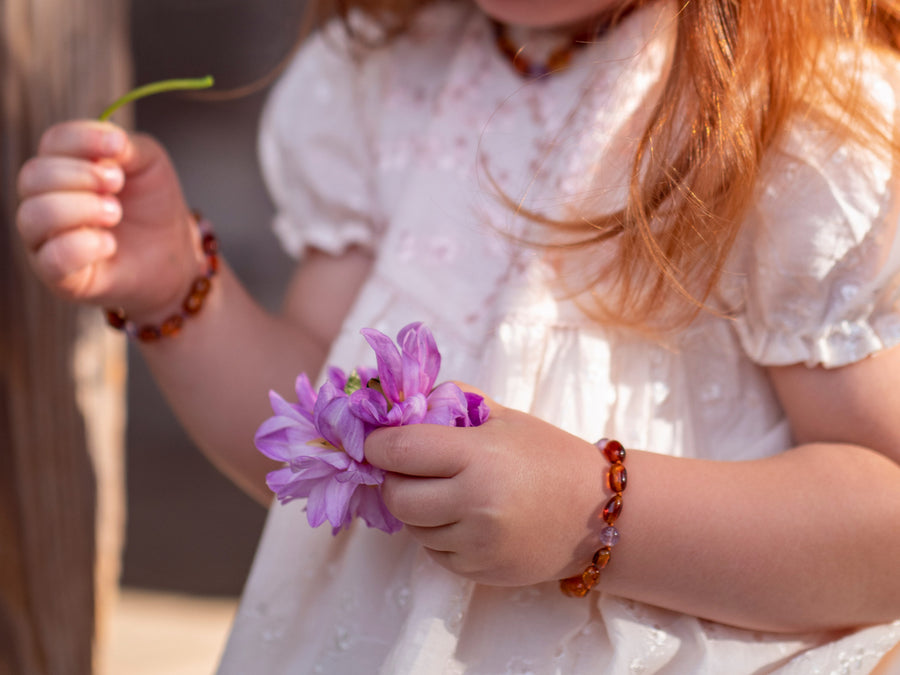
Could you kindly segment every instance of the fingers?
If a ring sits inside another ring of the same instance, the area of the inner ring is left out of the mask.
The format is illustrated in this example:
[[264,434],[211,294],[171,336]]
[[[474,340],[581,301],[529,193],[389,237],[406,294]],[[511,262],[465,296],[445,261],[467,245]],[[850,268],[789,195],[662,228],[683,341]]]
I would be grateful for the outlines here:
[[141,171],[158,160],[163,150],[145,134],[129,134],[123,129],[111,123],[87,120],[79,120],[61,123],[50,128],[43,134],[38,147],[38,157],[65,157],[97,162],[106,161],[118,163],[126,174],[130,175]]
[[43,193],[57,191],[84,191],[115,194],[121,190],[125,181],[124,171],[119,165],[106,161],[90,161],[66,157],[35,157],[25,163],[20,171],[17,185],[19,198],[23,200]]
[[425,528],[432,528],[452,524],[458,521],[462,515],[461,505],[462,501],[456,493],[457,488],[452,479],[440,478],[417,478],[395,474],[387,474],[381,489],[383,499],[389,511],[406,525]]
[[116,158],[126,151],[129,142],[127,134],[124,130],[110,123],[86,120],[79,120],[60,123],[49,128],[43,135],[39,143],[38,156],[63,156],[90,159]]
[[[116,225],[122,218],[122,208],[118,200],[110,195],[121,191],[125,181],[125,171],[111,157],[122,154],[130,144],[124,131],[110,124],[85,121],[63,123],[50,128],[41,138],[38,155],[26,162],[19,174],[17,186],[21,203],[16,217],[21,237],[28,248],[35,253],[51,238],[76,228],[95,227],[106,228]],[[106,235],[95,233],[91,235],[81,234],[53,248],[40,258],[54,261],[49,269],[43,271],[42,276],[57,277],[60,269],[68,270],[85,256],[81,255],[67,262],[66,253],[77,250],[84,252],[84,242],[100,243],[100,250],[107,250],[109,246]]]
[[426,424],[378,429],[370,434],[365,443],[366,458],[372,464],[388,472],[413,476],[444,478],[455,476],[467,466],[469,453],[478,428],[457,428]]
[[87,192],[52,192],[37,195],[27,199],[20,204],[17,216],[17,223],[21,237],[29,250],[36,251],[50,239],[72,229],[81,228],[108,228],[116,225],[122,217],[121,205],[115,197]]
[[112,256],[116,250],[116,240],[110,232],[96,229],[81,228],[66,232],[48,241],[34,253],[34,268],[45,282],[76,297],[81,295],[93,279],[96,264]]

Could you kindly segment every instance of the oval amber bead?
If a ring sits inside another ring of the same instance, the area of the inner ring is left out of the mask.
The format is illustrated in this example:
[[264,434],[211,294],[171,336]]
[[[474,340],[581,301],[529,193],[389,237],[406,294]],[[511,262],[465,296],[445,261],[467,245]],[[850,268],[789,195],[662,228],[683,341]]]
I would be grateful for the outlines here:
[[197,294],[205,297],[209,292],[211,288],[211,282],[207,277],[203,276],[194,280],[191,289],[191,294]]
[[560,587],[562,592],[569,597],[583,597],[587,594],[589,590],[585,585],[581,576],[577,576],[564,579],[560,581]]
[[602,570],[609,562],[611,554],[611,549],[608,547],[602,547],[594,555],[592,561],[592,565]]
[[572,54],[571,50],[559,50],[549,55],[547,60],[546,67],[549,71],[553,71],[562,70],[569,66],[572,58]]
[[620,442],[613,440],[606,440],[603,446],[602,451],[607,460],[612,464],[624,462],[626,454],[626,451]]
[[608,486],[613,492],[620,493],[626,489],[627,483],[627,473],[624,464],[620,463],[616,463],[611,466],[608,473]]
[[112,327],[118,330],[125,330],[127,320],[125,314],[121,310],[115,309],[108,309],[110,310],[105,310],[107,323]]
[[177,335],[183,327],[183,317],[180,315],[173,315],[161,324],[159,331],[162,337],[171,337]]
[[206,233],[202,239],[202,248],[205,254],[210,255],[218,254],[218,242],[215,236],[210,233]]
[[597,567],[591,564],[582,574],[582,580],[585,586],[589,589],[593,587],[599,581],[601,574],[601,570]]
[[156,327],[151,325],[147,325],[140,328],[137,333],[138,340],[145,342],[155,342],[161,338],[160,330]]
[[204,296],[192,293],[184,300],[182,307],[186,314],[192,315],[197,314],[201,309],[203,304]]
[[603,520],[609,525],[613,525],[621,514],[624,501],[621,493],[617,493],[610,498],[604,507],[602,513]]

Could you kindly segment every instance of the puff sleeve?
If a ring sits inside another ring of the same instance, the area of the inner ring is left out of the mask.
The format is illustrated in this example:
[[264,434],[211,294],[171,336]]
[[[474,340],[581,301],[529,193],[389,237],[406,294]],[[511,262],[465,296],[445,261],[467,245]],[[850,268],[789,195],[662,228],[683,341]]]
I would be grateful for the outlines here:
[[376,246],[383,220],[378,202],[375,180],[374,120],[379,79],[372,67],[354,58],[343,27],[334,22],[307,40],[270,94],[260,122],[259,155],[263,176],[276,209],[273,227],[285,250],[299,258],[307,247],[314,247],[336,255],[353,244],[371,249]]
[[[900,206],[900,173],[892,160],[858,144],[835,145],[825,134],[797,127],[790,132],[782,152],[775,158],[735,253],[740,262],[736,276],[739,308],[734,324],[741,346],[753,361],[766,366],[802,363],[812,366],[836,367],[852,363],[900,342],[900,239],[897,235]],[[868,84],[879,105],[883,105],[886,123],[894,127],[897,88],[884,78]]]

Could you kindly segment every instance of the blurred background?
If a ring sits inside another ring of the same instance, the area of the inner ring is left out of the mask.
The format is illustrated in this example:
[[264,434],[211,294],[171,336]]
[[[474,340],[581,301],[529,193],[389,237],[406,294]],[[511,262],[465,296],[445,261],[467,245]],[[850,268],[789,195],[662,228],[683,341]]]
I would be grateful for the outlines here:
[[[127,456],[127,527],[120,598],[113,626],[109,672],[119,674],[211,672],[246,577],[266,511],[223,478],[192,445],[171,415],[135,350],[129,354]],[[178,93],[152,97],[135,104],[136,128],[155,135],[169,150],[182,179],[186,198],[215,224],[223,254],[252,293],[268,308],[277,308],[292,264],[279,248],[269,228],[272,208],[259,174],[255,144],[259,116],[268,88],[254,94],[227,102],[196,101]],[[276,67],[297,43],[303,0],[132,0],[131,27],[137,84],[175,77],[215,76],[217,91],[258,81]]]

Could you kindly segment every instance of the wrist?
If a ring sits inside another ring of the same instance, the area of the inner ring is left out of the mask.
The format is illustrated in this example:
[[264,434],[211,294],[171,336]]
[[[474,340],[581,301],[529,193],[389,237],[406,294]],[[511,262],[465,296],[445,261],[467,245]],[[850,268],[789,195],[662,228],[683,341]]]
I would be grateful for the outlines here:
[[185,275],[189,282],[180,285],[172,299],[160,304],[162,309],[129,313],[121,308],[109,308],[105,310],[106,318],[110,326],[127,334],[130,338],[143,342],[154,342],[167,337],[173,337],[180,333],[186,322],[200,313],[219,267],[218,243],[210,223],[195,211],[192,217],[195,225],[192,231],[194,273]]

